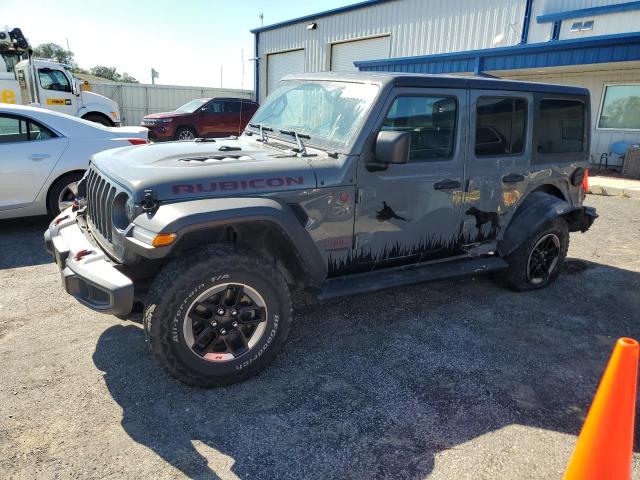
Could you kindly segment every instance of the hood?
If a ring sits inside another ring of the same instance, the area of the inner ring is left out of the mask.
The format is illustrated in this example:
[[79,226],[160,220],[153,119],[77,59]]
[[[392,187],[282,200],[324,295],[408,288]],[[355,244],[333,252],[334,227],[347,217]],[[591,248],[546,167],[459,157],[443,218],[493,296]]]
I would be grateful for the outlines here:
[[137,203],[143,198],[145,190],[151,189],[156,199],[162,201],[226,196],[259,195],[270,192],[316,188],[317,184],[314,170],[305,159],[297,156],[289,150],[280,150],[260,143],[248,137],[202,142],[169,142],[127,147],[100,152],[92,157],[92,162],[98,170],[132,192]]
[[119,107],[117,103],[111,99],[107,97],[88,91],[82,91],[82,100],[85,105],[94,103],[102,104],[108,107],[110,111],[114,111],[119,112]]
[[194,113],[178,112],[174,112],[164,112],[149,114],[144,116],[143,119],[154,119],[163,118],[180,117],[192,115]]

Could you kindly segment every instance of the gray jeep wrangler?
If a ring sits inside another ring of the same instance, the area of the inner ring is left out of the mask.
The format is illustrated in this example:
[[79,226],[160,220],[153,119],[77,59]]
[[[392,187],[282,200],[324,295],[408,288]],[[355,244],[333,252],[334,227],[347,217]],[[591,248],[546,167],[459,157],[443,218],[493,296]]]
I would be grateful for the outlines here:
[[55,218],[44,236],[47,249],[55,255],[66,291],[91,309],[124,317],[137,307],[144,308],[145,337],[156,359],[172,376],[190,385],[209,387],[243,381],[265,368],[283,348],[292,322],[291,291],[306,290],[322,299],[435,280],[492,272],[498,280],[519,291],[543,288],[555,279],[565,258],[571,232],[587,230],[597,216],[595,210],[583,206],[589,148],[589,95],[586,89],[492,79],[398,74],[320,74],[287,76],[261,107],[240,137],[126,147],[97,153],[79,187],[78,203]]

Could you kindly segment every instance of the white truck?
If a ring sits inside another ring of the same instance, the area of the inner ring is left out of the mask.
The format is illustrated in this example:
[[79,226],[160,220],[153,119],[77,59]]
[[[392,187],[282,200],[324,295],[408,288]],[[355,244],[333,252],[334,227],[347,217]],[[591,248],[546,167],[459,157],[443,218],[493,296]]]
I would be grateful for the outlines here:
[[119,126],[121,121],[118,104],[109,98],[82,89],[79,81],[74,78],[68,66],[51,61],[31,58],[31,49],[21,30],[17,27],[11,30],[0,28],[0,103],[32,105],[78,117],[107,126]]

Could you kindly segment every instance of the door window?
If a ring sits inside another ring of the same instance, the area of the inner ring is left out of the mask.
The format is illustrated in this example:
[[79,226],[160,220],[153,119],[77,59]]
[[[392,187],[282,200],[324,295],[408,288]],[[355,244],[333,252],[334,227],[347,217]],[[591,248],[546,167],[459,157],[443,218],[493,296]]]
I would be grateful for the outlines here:
[[526,99],[498,97],[480,97],[477,102],[476,111],[476,127],[475,150],[476,156],[497,156],[521,154],[524,150],[526,125]]
[[223,113],[224,111],[224,106],[223,102],[219,101],[214,101],[204,106],[202,110],[208,113]]
[[226,101],[225,103],[224,101],[225,107],[225,112],[228,113],[240,113],[241,109],[241,107],[240,102],[234,101]]
[[407,132],[411,134],[411,147],[409,159],[413,162],[422,161],[435,161],[449,159],[453,157],[457,112],[457,103],[455,99],[450,97],[430,96],[399,96],[394,102],[382,126],[382,130]]
[[538,134],[537,143],[537,153],[541,154],[564,153],[575,153],[582,152],[584,147],[585,112],[583,102],[577,100],[559,99],[542,99],[539,104],[539,114],[536,120],[536,126]]
[[62,72],[63,71],[45,68],[38,70],[40,84],[43,89],[64,92],[71,92],[71,86],[68,77]]
[[52,138],[56,136],[52,131],[41,125],[23,118],[0,115],[0,144],[42,140]]

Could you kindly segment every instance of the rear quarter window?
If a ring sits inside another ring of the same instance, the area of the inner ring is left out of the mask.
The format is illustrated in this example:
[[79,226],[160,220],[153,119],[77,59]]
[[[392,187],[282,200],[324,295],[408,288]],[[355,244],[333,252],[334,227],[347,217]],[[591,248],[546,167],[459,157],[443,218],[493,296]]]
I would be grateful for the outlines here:
[[[535,147],[536,156],[541,159],[549,155],[564,154],[567,161],[573,161],[575,157],[569,154],[583,154],[586,149],[585,141],[586,111],[585,103],[578,99],[556,98],[543,98],[538,101],[535,119],[536,136]],[[558,159],[563,159],[562,155],[558,155]]]

